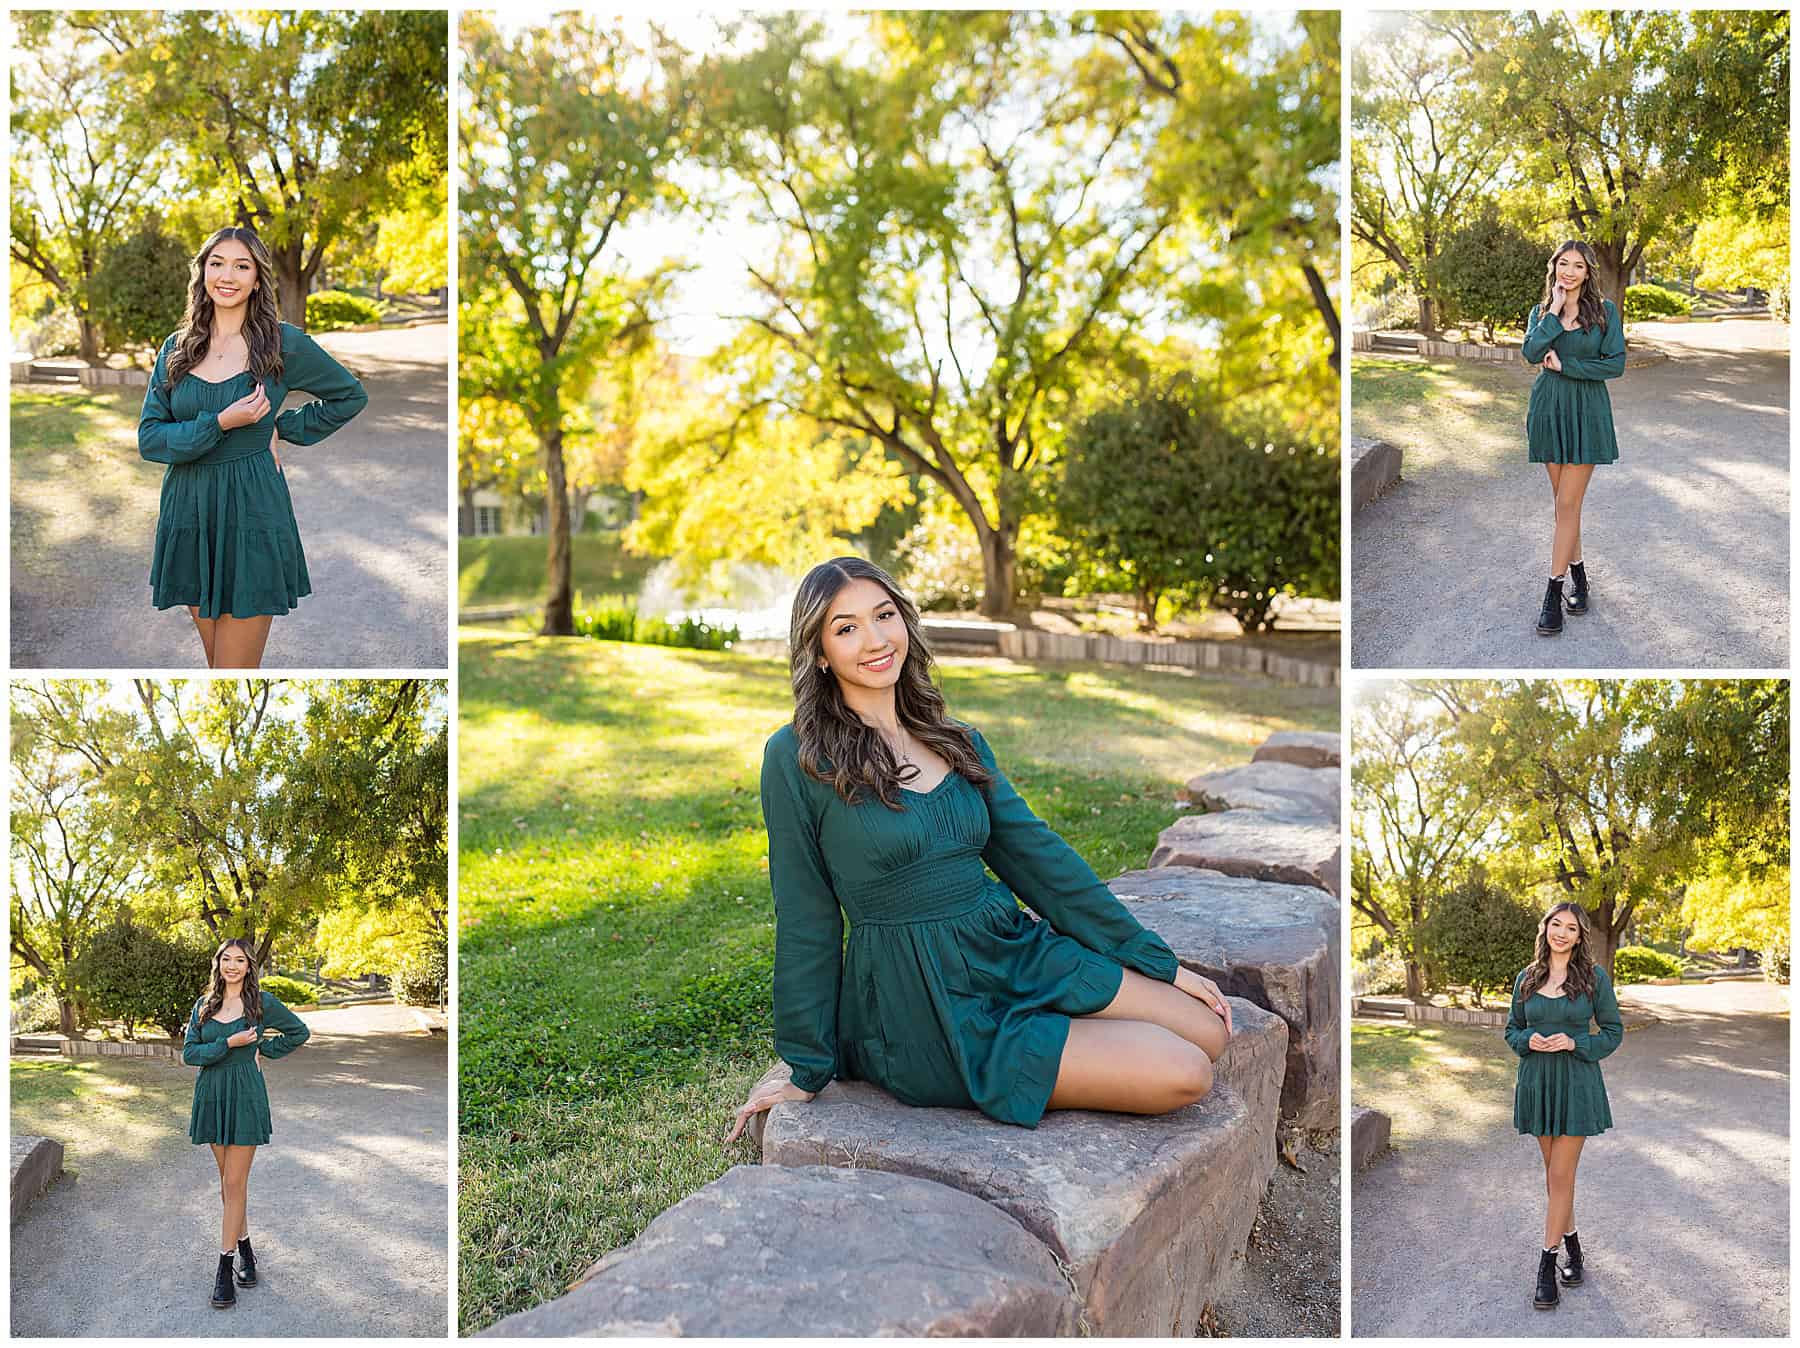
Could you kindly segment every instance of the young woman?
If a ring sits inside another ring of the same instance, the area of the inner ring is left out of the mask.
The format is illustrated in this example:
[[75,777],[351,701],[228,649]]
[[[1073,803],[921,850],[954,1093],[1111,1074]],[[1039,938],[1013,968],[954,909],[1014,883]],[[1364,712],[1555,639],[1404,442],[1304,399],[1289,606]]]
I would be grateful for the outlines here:
[[273,995],[260,990],[249,942],[236,938],[226,940],[215,953],[210,990],[193,1007],[183,1049],[183,1062],[201,1068],[195,1083],[190,1122],[190,1141],[211,1146],[219,1172],[223,1207],[221,1247],[211,1305],[221,1308],[235,1305],[234,1252],[237,1257],[236,1284],[251,1287],[258,1279],[247,1227],[247,1179],[257,1146],[271,1140],[271,1114],[258,1057],[278,1058],[303,1045],[311,1034],[307,1026]]
[[[1084,1108],[1150,1114],[1175,1110],[1204,1097],[1231,1030],[1229,1007],[1214,983],[1181,967],[1165,942],[1135,921],[1075,852],[1030,811],[999,769],[982,733],[947,716],[915,607],[879,567],[849,556],[818,565],[803,579],[794,603],[790,639],[795,715],[766,745],[761,790],[776,914],[774,983],[775,1047],[792,1072],[753,1089],[725,1140],[737,1138],[753,1115],[783,1100],[808,1101],[836,1076],[870,1081],[909,1105],[978,1108],[997,1120],[1034,1127],[1046,1109]],[[1034,922],[1019,910],[1014,894],[1048,920]],[[852,924],[845,949],[842,915]]]
[[1588,918],[1582,906],[1568,901],[1553,906],[1538,925],[1534,961],[1516,977],[1506,1039],[1521,1059],[1515,1091],[1515,1128],[1537,1138],[1543,1158],[1548,1201],[1534,1300],[1536,1308],[1549,1309],[1558,1304],[1558,1250],[1566,1252],[1560,1280],[1570,1287],[1582,1283],[1583,1261],[1574,1219],[1575,1176],[1585,1138],[1605,1131],[1612,1122],[1599,1062],[1619,1047],[1624,1030],[1609,975],[1592,961],[1588,946]]
[[[162,344],[139,419],[141,457],[166,464],[149,582],[158,610],[185,604],[196,626],[209,668],[259,668],[272,617],[289,612],[311,589],[295,518],[273,437],[298,445],[316,444],[350,421],[368,402],[362,384],[301,330],[281,321],[270,254],[252,229],[227,227],[214,234],[193,260],[185,324]],[[292,390],[312,392],[319,400],[277,413]]]
[[[1555,516],[1549,581],[1537,626],[1539,635],[1558,635],[1563,629],[1563,608],[1578,616],[1589,611],[1589,588],[1581,544],[1580,519],[1583,499],[1594,465],[1615,462],[1618,448],[1606,380],[1618,377],[1624,371],[1626,348],[1623,323],[1614,304],[1600,297],[1594,282],[1598,259],[1585,241],[1562,243],[1549,260],[1543,298],[1531,311],[1523,344],[1523,359],[1542,366],[1532,388],[1527,414],[1528,460],[1546,465],[1553,493]],[[1561,588],[1567,578],[1572,590],[1565,601]]]

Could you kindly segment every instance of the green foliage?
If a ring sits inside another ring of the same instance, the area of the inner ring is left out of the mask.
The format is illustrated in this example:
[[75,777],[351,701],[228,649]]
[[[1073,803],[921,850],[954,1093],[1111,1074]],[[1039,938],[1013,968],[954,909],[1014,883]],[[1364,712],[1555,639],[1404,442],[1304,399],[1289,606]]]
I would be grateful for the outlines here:
[[1450,888],[1432,897],[1416,938],[1423,961],[1435,975],[1437,983],[1471,987],[1479,993],[1498,993],[1508,989],[1514,976],[1530,957],[1540,914],[1536,906],[1496,885],[1479,866],[1460,877]]
[[181,242],[164,233],[160,221],[153,218],[107,248],[94,275],[92,315],[103,327],[112,349],[157,344],[183,322],[189,277],[189,251]]
[[1496,324],[1520,325],[1526,316],[1525,297],[1536,295],[1541,289],[1548,248],[1502,221],[1495,206],[1490,201],[1476,218],[1454,229],[1443,242],[1436,274],[1449,321],[1480,324],[1486,341],[1492,343]]
[[1761,953],[1763,971],[1766,979],[1784,985],[1789,984],[1791,979],[1791,941],[1785,937],[1778,942],[1765,947]]
[[285,1004],[294,1005],[310,1005],[318,1002],[318,990],[314,985],[284,976],[271,974],[259,978],[259,988],[272,994]]
[[438,1006],[445,989],[448,975],[447,947],[441,943],[409,954],[396,970],[393,982],[396,997],[401,1003],[416,1006]]
[[320,332],[337,330],[379,321],[387,306],[379,301],[340,290],[320,290],[308,295],[305,304],[306,326],[309,331]]
[[895,577],[919,607],[926,610],[968,610],[977,606],[982,592],[982,561],[979,543],[965,520],[958,520],[945,510],[928,509],[898,542],[894,551]]
[[1768,949],[1787,946],[1791,933],[1789,870],[1785,865],[1768,868],[1757,876],[1722,854],[1715,859],[1713,872],[1689,884],[1682,897],[1681,917],[1691,928],[1687,944],[1697,950],[1720,951],[1739,948]]
[[737,626],[717,627],[689,617],[675,624],[653,618],[640,618],[633,608],[616,605],[575,613],[575,634],[601,640],[619,641],[706,650],[728,650],[741,639]]
[[1624,946],[1615,952],[1612,972],[1615,983],[1626,984],[1643,982],[1658,978],[1679,977],[1682,971],[1681,961],[1667,954],[1644,946]]
[[185,933],[165,934],[124,914],[96,934],[77,966],[77,977],[90,1012],[100,1017],[123,1021],[129,1035],[133,1026],[153,1024],[175,1039],[184,1034],[195,999],[205,991],[211,975],[212,944]]
[[1624,316],[1627,323],[1674,315],[1685,315],[1692,312],[1693,304],[1691,299],[1682,293],[1652,284],[1640,284],[1628,287],[1625,293]]
[[46,987],[40,987],[13,1008],[13,1015],[18,1031],[22,1033],[38,1033],[55,1032],[60,1029],[60,1014],[58,1000],[53,990]]

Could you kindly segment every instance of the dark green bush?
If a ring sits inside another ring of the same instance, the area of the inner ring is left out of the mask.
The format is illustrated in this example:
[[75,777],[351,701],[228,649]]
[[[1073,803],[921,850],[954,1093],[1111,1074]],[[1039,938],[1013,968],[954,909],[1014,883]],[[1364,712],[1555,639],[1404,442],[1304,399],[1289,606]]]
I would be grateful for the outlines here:
[[309,1005],[318,1002],[318,989],[308,983],[278,975],[269,975],[259,979],[260,989],[271,993],[284,1003],[292,1005]]
[[129,1035],[133,1026],[152,1023],[177,1039],[185,1033],[193,1003],[209,986],[213,945],[184,935],[172,937],[137,923],[126,914],[99,931],[77,963],[75,977],[93,1016],[123,1021]]
[[379,321],[386,307],[380,302],[346,292],[335,290],[323,290],[308,295],[305,308],[308,331],[319,332],[352,327]]
[[104,331],[108,346],[115,349],[157,344],[183,323],[190,271],[188,250],[177,240],[162,232],[160,222],[153,219],[103,252],[90,289],[92,316]]
[[1508,992],[1515,974],[1531,959],[1540,914],[1536,908],[1495,885],[1480,867],[1475,867],[1430,900],[1415,939],[1421,958],[1444,983],[1469,987],[1480,993]]
[[615,605],[574,613],[573,624],[577,635],[598,639],[706,650],[728,650],[740,640],[738,627],[716,627],[687,617],[676,625],[657,619],[641,618],[629,607]]
[[1493,343],[1495,324],[1520,325],[1529,311],[1530,298],[1541,294],[1548,251],[1543,245],[1501,221],[1491,202],[1477,219],[1451,231],[1443,243],[1436,265],[1437,290],[1445,303],[1447,321],[1481,325],[1485,341]]
[[1691,314],[1694,301],[1679,292],[1651,284],[1629,286],[1625,293],[1624,317],[1628,323],[1664,316]]
[[418,1006],[438,1006],[447,980],[447,947],[437,946],[406,956],[400,963],[392,980],[396,998],[403,1004]]
[[1681,962],[1674,957],[1647,947],[1627,946],[1618,949],[1614,956],[1613,975],[1615,983],[1624,984],[1642,982],[1655,978],[1680,976],[1682,969]]

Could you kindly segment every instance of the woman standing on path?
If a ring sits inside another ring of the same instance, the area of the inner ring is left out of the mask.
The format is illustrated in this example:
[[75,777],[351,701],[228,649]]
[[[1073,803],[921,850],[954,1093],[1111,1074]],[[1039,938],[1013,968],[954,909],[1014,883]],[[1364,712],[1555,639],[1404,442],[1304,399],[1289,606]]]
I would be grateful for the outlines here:
[[[916,609],[883,570],[848,556],[812,568],[795,596],[790,639],[795,715],[766,746],[761,788],[777,922],[774,979],[775,1046],[792,1073],[754,1088],[725,1141],[737,1138],[753,1115],[783,1100],[809,1100],[835,1077],[867,1080],[909,1105],[978,1108],[997,1120],[1034,1128],[1046,1109],[1085,1108],[1156,1115],[1204,1097],[1231,1031],[1229,1007],[1214,983],[1181,967],[1165,942],[1137,922],[1068,845],[1030,811],[999,769],[982,733],[947,716]],[[1048,920],[1036,923],[1019,911],[1015,894]],[[842,915],[852,923],[845,950]]]
[[[157,357],[139,421],[141,457],[166,464],[150,576],[153,602],[159,610],[185,604],[195,624],[209,668],[258,668],[274,615],[286,614],[311,589],[293,509],[273,437],[298,445],[314,445],[350,421],[368,402],[361,383],[296,326],[281,322],[271,257],[253,230],[228,226],[212,235],[193,262],[185,325],[165,341]],[[319,400],[276,414],[291,390],[314,392]]]
[[[1613,1124],[1599,1062],[1619,1047],[1624,1029],[1609,975],[1593,962],[1587,945],[1588,919],[1580,905],[1566,901],[1552,907],[1538,926],[1534,961],[1516,977],[1506,1039],[1521,1059],[1515,1091],[1514,1121],[1518,1132],[1536,1137],[1543,1157],[1548,1201],[1534,1300],[1537,1309],[1553,1308],[1559,1301],[1558,1279],[1572,1287],[1583,1281],[1583,1259],[1574,1221],[1575,1176],[1585,1138],[1603,1132]],[[1567,1256],[1559,1272],[1557,1256],[1559,1247]],[[1590,1020],[1599,1032],[1589,1033]]]
[[221,1247],[211,1305],[221,1308],[235,1305],[233,1253],[240,1259],[235,1272],[236,1284],[248,1287],[257,1283],[256,1265],[247,1230],[247,1179],[257,1146],[269,1142],[272,1129],[268,1097],[258,1057],[280,1058],[305,1043],[311,1030],[273,995],[260,990],[249,941],[232,937],[215,952],[211,987],[192,1010],[183,1050],[183,1062],[201,1068],[195,1083],[190,1123],[190,1141],[211,1146],[219,1172],[223,1210]]
[[[1558,635],[1563,629],[1563,609],[1576,616],[1589,612],[1589,588],[1581,545],[1580,520],[1583,499],[1595,465],[1615,463],[1619,451],[1606,382],[1624,371],[1626,347],[1622,320],[1613,302],[1601,298],[1593,281],[1598,259],[1586,242],[1570,241],[1561,244],[1549,261],[1543,298],[1531,311],[1522,350],[1525,361],[1543,366],[1532,387],[1526,418],[1529,461],[1546,465],[1552,488],[1555,514],[1549,581],[1537,625],[1539,635]],[[1561,590],[1566,577],[1572,584],[1566,601]]]

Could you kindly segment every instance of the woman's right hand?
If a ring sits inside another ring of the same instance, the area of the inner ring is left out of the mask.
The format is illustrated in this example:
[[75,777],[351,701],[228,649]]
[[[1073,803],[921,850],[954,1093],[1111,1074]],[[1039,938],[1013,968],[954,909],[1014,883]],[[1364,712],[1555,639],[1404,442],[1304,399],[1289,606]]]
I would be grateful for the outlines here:
[[752,1090],[744,1105],[736,1111],[734,1126],[724,1138],[722,1144],[729,1144],[742,1134],[752,1116],[770,1109],[774,1104],[788,1100],[805,1102],[814,1098],[815,1093],[802,1090],[792,1084],[791,1080],[771,1079],[760,1083]]
[[1554,284],[1549,312],[1560,317],[1571,292],[1559,284]]
[[228,405],[218,415],[219,425],[225,429],[233,429],[260,421],[269,412],[269,402],[262,383],[258,383],[253,388],[252,392]]
[[259,1030],[252,1028],[247,1028],[229,1036],[227,1042],[232,1047],[241,1047],[256,1042],[260,1036]]

